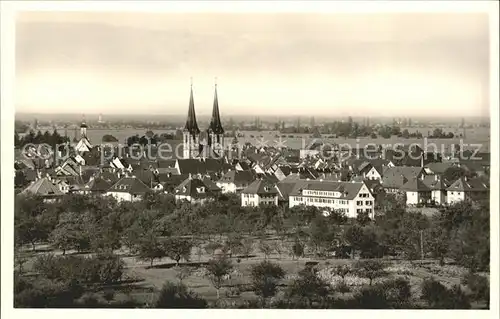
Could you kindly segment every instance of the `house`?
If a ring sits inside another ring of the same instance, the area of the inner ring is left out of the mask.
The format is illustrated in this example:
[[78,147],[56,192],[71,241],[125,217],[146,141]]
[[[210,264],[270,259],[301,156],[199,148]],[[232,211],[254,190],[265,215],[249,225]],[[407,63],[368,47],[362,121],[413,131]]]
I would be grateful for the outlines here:
[[279,193],[275,183],[265,179],[258,179],[253,182],[241,192],[241,206],[245,207],[248,206],[271,205],[278,205],[278,201]]
[[205,183],[200,179],[196,177],[189,176],[187,179],[182,182],[179,186],[175,188],[174,193],[176,201],[187,201],[191,203],[203,203],[208,200],[215,195]]
[[113,185],[109,189],[105,194],[112,196],[118,200],[116,201],[138,201],[142,199],[146,193],[150,192],[152,190],[139,179],[134,176],[129,177],[124,177],[119,180]]
[[489,188],[485,182],[480,178],[473,178],[461,177],[451,184],[447,189],[447,204],[453,204],[461,201],[472,200],[481,200],[489,198]]
[[336,181],[316,180],[314,181],[308,181],[304,183],[297,183],[295,189],[290,193],[289,208],[300,205],[313,206],[320,208],[328,208],[345,213],[347,217],[356,218],[359,213],[366,212],[372,219],[374,216],[374,197],[364,182],[346,182]]
[[436,204],[443,205],[447,203],[446,197],[447,193],[448,184],[445,180],[441,175],[435,175],[429,175],[425,176],[423,180],[425,185],[431,190],[431,196],[430,200]]
[[423,203],[428,203],[431,199],[431,189],[424,183],[423,178],[411,177],[413,178],[408,179],[400,189],[402,191],[406,193],[406,205],[415,205]]
[[100,176],[98,177],[94,177],[90,178],[89,182],[84,185],[83,189],[85,193],[102,194],[106,194],[107,191],[111,188],[113,184],[111,182]]
[[221,179],[216,182],[217,186],[222,189],[222,193],[234,193],[239,192],[245,188],[249,185],[254,181],[256,177],[254,172],[248,170],[242,171],[236,170],[232,170],[223,175]]
[[422,175],[426,175],[422,167],[404,166],[395,166],[393,167],[388,167],[384,170],[382,178],[381,183],[385,190],[390,193],[395,193],[401,190],[401,187],[405,184],[410,180],[414,178],[420,179]]
[[57,187],[59,186],[54,185],[53,181],[48,177],[38,178],[38,179],[32,183],[19,194],[22,195],[31,195],[43,197],[44,201],[52,201],[65,194]]
[[393,167],[395,166],[391,161],[383,159],[372,159],[374,160],[369,160],[369,169],[366,173],[366,168],[363,175],[365,179],[374,180],[381,180],[385,168],[388,167]]

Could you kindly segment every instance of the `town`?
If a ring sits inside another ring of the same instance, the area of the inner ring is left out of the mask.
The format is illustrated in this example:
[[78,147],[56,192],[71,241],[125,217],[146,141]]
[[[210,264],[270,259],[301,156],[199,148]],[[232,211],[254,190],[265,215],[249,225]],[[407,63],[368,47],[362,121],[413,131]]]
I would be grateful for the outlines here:
[[[56,131],[36,134],[33,130],[22,136],[16,135],[16,159],[15,163],[17,264],[20,270],[37,256],[32,267],[52,278],[58,265],[95,260],[114,269],[107,281],[122,282],[125,275],[157,285],[150,273],[160,271],[175,272],[169,275],[181,279],[196,276],[209,279],[218,295],[214,298],[210,291],[202,290],[203,297],[183,297],[169,305],[156,301],[158,307],[205,307],[208,299],[216,307],[250,307],[259,306],[288,307],[292,305],[275,298],[277,281],[286,279],[283,268],[296,270],[299,263],[311,266],[324,265],[312,273],[300,271],[290,285],[307,285],[284,293],[290,294],[300,307],[450,307],[455,298],[469,298],[457,285],[449,289],[437,282],[424,278],[421,289],[445,289],[445,301],[432,300],[431,296],[416,301],[407,295],[403,300],[386,298],[379,306],[363,295],[369,290],[363,290],[349,299],[365,277],[370,283],[391,273],[410,275],[415,272],[448,274],[455,263],[463,267],[464,276],[475,283],[485,278],[476,274],[488,268],[487,231],[477,238],[485,246],[477,247],[462,241],[463,237],[446,230],[467,227],[454,218],[472,218],[472,227],[485,227],[483,218],[489,218],[489,177],[490,157],[488,152],[466,149],[459,145],[427,151],[415,143],[406,143],[396,120],[392,126],[380,126],[378,131],[393,130],[399,142],[393,145],[382,143],[355,148],[343,142],[359,130],[372,128],[366,119],[361,126],[350,119],[339,123],[346,129],[346,137],[322,138],[321,127],[312,125],[307,145],[301,149],[288,148],[281,135],[260,136],[253,142],[239,143],[240,132],[228,135],[221,120],[216,85],[209,127],[201,128],[197,121],[193,90],[191,86],[185,124],[179,133],[160,142],[158,135],[151,131],[127,139],[131,142],[125,145],[90,140],[85,119],[80,123],[79,136],[70,141],[67,135],[61,136]],[[102,297],[85,293],[76,304],[85,306],[138,307],[155,305],[141,288],[132,285],[139,297],[114,298],[110,288],[104,288]],[[246,286],[242,283],[243,271],[262,256],[261,272],[271,271],[274,285],[271,292],[257,284]],[[377,289],[388,289],[389,285],[414,286],[408,280],[396,279],[392,282],[378,284]],[[483,294],[475,298],[476,308],[490,300]],[[333,287],[342,297],[332,302],[328,287]],[[170,147],[169,156],[160,156],[163,143]],[[311,275],[318,283],[313,288],[304,283]],[[86,252],[100,255],[82,260],[79,255]],[[74,302],[65,300],[49,306],[69,306]],[[258,299],[242,296],[249,293],[245,289],[253,290]],[[130,266],[147,262],[140,272]],[[463,232],[482,232],[478,229],[463,228]],[[173,148],[167,143],[175,141],[177,135],[180,140]],[[173,259],[175,267],[163,269]],[[469,301],[456,306],[471,307]],[[55,255],[42,253],[47,250],[59,253]],[[225,287],[225,297],[220,295],[221,287]],[[332,259],[341,262],[333,267]],[[291,260],[281,259],[289,253]],[[163,262],[154,266],[154,260]],[[268,262],[275,259],[278,265]]]
[[[32,314],[43,317],[45,312],[26,308],[72,308],[85,317],[85,309],[139,309],[148,317],[171,315],[162,309],[289,309],[402,310],[402,317],[412,317],[416,309],[449,310],[452,316],[467,308],[469,318],[497,313],[498,275],[497,219],[498,174],[497,68],[497,3],[457,1],[444,10],[434,1],[426,12],[424,3],[376,2],[340,5],[340,1],[285,2],[243,1],[229,2],[141,1],[111,10],[111,1],[60,1],[47,6],[26,0],[15,10],[12,1],[2,1],[2,44],[12,42],[2,59],[2,222],[14,230],[2,236],[2,256],[10,267],[3,271],[2,312],[8,318]],[[253,315],[243,310],[237,316]]]

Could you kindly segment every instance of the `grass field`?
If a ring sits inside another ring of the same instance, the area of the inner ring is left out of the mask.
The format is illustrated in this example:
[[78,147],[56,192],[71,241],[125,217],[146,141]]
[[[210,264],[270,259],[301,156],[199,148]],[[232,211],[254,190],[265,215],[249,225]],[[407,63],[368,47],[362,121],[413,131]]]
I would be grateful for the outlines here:
[[[129,256],[126,251],[115,252],[121,255],[126,267],[123,284],[110,287],[115,291],[114,300],[126,300],[131,298],[145,304],[151,304],[154,300],[155,294],[166,281],[176,282],[180,280],[178,276],[182,269],[188,268],[190,274],[181,281],[190,289],[210,303],[217,302],[217,293],[206,274],[204,263],[215,257],[206,253],[197,254],[197,249],[193,247],[190,262],[182,261],[178,267],[173,260],[166,258],[156,260],[151,268],[149,262],[138,261],[134,256]],[[450,287],[461,283],[461,279],[466,273],[466,269],[461,267],[449,264],[440,267],[436,261],[431,260],[408,262],[410,261],[385,259],[387,276],[374,280],[374,283],[396,277],[403,277],[409,280],[414,301],[419,303],[420,287],[422,281],[426,278],[432,277],[446,286]],[[264,255],[255,249],[248,258],[239,258],[234,255],[231,259],[234,267],[229,278],[224,283],[220,293],[220,304],[229,307],[236,307],[244,301],[256,300],[257,296],[252,292],[250,284],[250,271],[252,266],[266,259]],[[284,289],[296,278],[299,271],[305,267],[306,263],[313,263],[319,271],[321,277],[334,286],[340,281],[340,277],[334,275],[331,270],[333,266],[343,264],[354,264],[357,260],[349,259],[323,258],[317,259],[310,253],[305,257],[293,260],[285,251],[281,256],[273,254],[266,258],[270,261],[278,264],[286,271],[286,276],[281,283],[281,288],[278,296],[283,293]],[[337,297],[347,297],[363,286],[368,284],[368,279],[358,277],[354,274],[346,276],[346,283],[351,287],[351,292],[344,295],[337,293]],[[29,272],[31,261],[23,267]],[[43,249],[42,245],[38,249]],[[106,290],[102,290],[98,295]]]

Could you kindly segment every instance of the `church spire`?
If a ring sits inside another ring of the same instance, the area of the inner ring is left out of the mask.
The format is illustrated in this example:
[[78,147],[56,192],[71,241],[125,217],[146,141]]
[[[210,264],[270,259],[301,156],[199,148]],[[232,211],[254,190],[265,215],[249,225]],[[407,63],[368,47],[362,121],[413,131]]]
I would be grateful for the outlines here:
[[215,89],[213,107],[211,122],[210,121],[209,130],[212,132],[216,134],[223,134],[224,132],[220,118],[218,101],[217,90],[217,83],[215,78]]
[[194,104],[193,92],[192,83],[192,77],[191,79],[191,84],[190,99],[189,104],[188,115],[185,127],[185,130],[190,132],[190,133],[194,135],[200,133],[200,131],[197,124],[195,111]]

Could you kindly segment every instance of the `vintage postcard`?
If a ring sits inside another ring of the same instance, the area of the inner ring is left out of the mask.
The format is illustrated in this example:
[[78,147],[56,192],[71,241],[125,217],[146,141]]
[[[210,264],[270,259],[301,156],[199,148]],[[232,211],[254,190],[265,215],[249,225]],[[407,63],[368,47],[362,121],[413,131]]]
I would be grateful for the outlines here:
[[[494,2],[260,2],[99,2],[85,1],[43,2],[7,2],[2,7],[2,312],[11,318],[20,318],[33,308],[65,309],[64,316],[89,317],[88,308],[102,309],[94,315],[104,318],[115,312],[124,317],[167,315],[153,309],[179,309],[170,316],[208,315],[199,309],[225,309],[217,315],[252,316],[252,312],[234,313],[234,309],[265,309],[265,315],[282,316],[281,310],[329,310],[321,315],[397,316],[402,314],[383,310],[403,310],[403,317],[422,316],[413,310],[447,310],[445,316],[498,317],[498,3]],[[36,311],[37,316],[54,318],[55,312]],[[285,315],[302,316],[301,312],[289,311]]]

